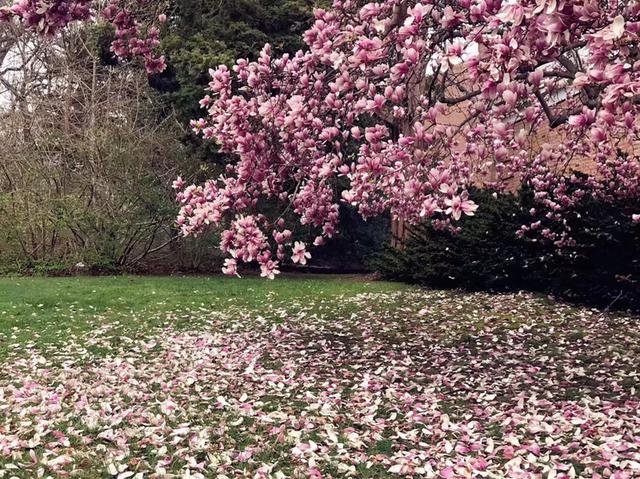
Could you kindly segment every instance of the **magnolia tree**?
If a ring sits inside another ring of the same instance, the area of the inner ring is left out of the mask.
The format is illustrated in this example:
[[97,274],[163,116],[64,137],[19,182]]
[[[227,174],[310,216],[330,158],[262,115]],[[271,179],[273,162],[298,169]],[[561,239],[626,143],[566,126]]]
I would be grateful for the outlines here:
[[[163,57],[157,53],[160,31],[157,25],[166,21],[166,17],[159,9],[160,5],[156,1],[144,0],[111,0],[107,1],[93,0],[16,0],[12,5],[0,6],[0,28],[12,22],[21,25],[25,29],[45,36],[52,37],[73,22],[102,19],[112,24],[115,29],[115,38],[112,44],[112,50],[120,58],[142,57],[148,73],[157,73],[165,70],[165,62]],[[12,44],[2,42],[0,36],[0,66]]]
[[[523,181],[533,189],[539,207],[531,211],[532,221],[517,233],[541,235],[561,247],[573,242],[565,220],[572,207],[589,195],[612,201],[634,201],[639,197],[638,112],[640,101],[640,1],[557,0],[517,1],[484,0],[426,1],[389,0],[369,3],[349,0],[335,0],[332,10],[316,10],[314,24],[304,35],[308,50],[275,58],[267,45],[256,62],[239,59],[231,71],[225,65],[211,71],[210,93],[201,102],[208,116],[192,123],[195,130],[238,158],[223,177],[185,188],[181,180],[176,183],[183,206],[178,220],[185,234],[194,234],[231,216],[230,227],[223,232],[221,248],[229,254],[224,271],[234,275],[238,261],[258,261],[264,276],[273,277],[285,257],[304,264],[309,256],[303,243],[294,242],[283,216],[273,219],[259,214],[260,203],[275,198],[303,224],[317,229],[316,246],[336,232],[341,201],[356,206],[364,218],[388,212],[411,223],[430,221],[437,228],[454,228],[463,215],[472,215],[478,206],[469,199],[468,186],[479,185],[501,191]],[[587,161],[589,175],[570,174],[571,165]]]
[[[538,206],[531,210],[531,220],[517,234],[541,236],[561,247],[573,244],[567,219],[575,206],[588,197],[633,206],[640,196],[638,111],[640,104],[640,2],[592,0],[455,0],[431,1],[387,0],[375,2],[335,0],[332,9],[315,11],[315,24],[303,35],[308,48],[292,56],[275,57],[266,45],[255,62],[239,59],[231,71],[225,65],[211,71],[210,93],[200,102],[208,114],[193,123],[193,129],[236,158],[223,176],[188,188],[180,178],[174,183],[182,207],[178,221],[185,235],[196,234],[211,225],[229,225],[222,233],[221,249],[229,254],[223,271],[235,275],[238,262],[258,261],[263,275],[272,278],[285,258],[304,265],[310,256],[304,243],[294,241],[291,231],[296,222],[317,232],[314,245],[320,245],[337,231],[340,203],[353,204],[365,218],[387,212],[410,223],[429,221],[437,228],[457,229],[457,221],[479,208],[469,199],[468,188],[473,185],[494,189],[498,193],[522,183],[532,188]],[[51,34],[73,19],[88,19],[90,1],[22,0],[1,15],[19,17],[29,28]],[[144,55],[149,71],[160,70],[164,62],[153,54],[158,32],[150,27],[145,35],[126,6],[116,1],[103,14],[117,28],[114,51],[122,56]],[[279,215],[264,215],[263,205],[283,204]],[[640,211],[628,210],[629,221],[640,221]],[[578,164],[587,174],[571,173]]]

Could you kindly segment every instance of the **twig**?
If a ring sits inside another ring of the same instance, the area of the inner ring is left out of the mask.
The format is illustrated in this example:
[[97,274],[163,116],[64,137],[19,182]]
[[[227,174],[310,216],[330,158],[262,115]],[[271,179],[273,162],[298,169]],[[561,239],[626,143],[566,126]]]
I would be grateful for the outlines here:
[[601,314],[600,319],[603,319],[605,314],[609,311],[614,304],[621,298],[623,294],[623,290],[621,290],[615,299],[603,310]]

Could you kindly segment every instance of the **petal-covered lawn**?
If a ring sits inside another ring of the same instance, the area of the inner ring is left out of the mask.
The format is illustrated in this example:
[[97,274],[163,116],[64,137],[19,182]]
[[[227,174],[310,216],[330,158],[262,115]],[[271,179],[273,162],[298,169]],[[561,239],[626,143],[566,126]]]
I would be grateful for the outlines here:
[[[0,477],[160,478],[409,477],[462,478],[640,478],[640,334],[637,317],[577,308],[526,295],[496,295],[430,291],[353,282],[345,295],[327,283],[331,293],[321,292],[321,280],[295,294],[247,290],[253,301],[224,298],[199,304],[185,292],[183,302],[167,303],[164,309],[138,306],[117,312],[108,307],[94,313],[57,304],[56,321],[87,321],[93,326],[51,342],[19,341],[19,326],[0,333],[5,353],[0,359]],[[13,306],[0,302],[0,316],[11,317]]]

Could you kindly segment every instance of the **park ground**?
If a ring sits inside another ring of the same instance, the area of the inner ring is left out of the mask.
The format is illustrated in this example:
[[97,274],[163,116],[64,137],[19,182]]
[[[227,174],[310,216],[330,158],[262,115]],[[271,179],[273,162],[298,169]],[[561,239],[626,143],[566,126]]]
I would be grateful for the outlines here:
[[382,478],[395,477],[555,479],[578,478],[640,478],[640,331],[637,317],[570,306],[527,294],[494,294],[432,291],[356,277],[283,277],[271,282],[257,279],[108,277],[102,278],[0,278],[0,478],[74,477],[79,478]]

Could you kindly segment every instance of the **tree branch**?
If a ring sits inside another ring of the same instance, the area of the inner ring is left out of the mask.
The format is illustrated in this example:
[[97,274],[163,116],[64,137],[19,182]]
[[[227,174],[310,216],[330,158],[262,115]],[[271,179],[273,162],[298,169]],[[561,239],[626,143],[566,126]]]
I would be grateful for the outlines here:
[[535,88],[534,94],[539,102],[543,110],[549,121],[551,128],[555,128],[560,125],[564,123],[568,120],[568,115],[556,116],[551,110],[551,109],[539,90]]
[[456,98],[447,98],[443,96],[438,100],[448,105],[454,105],[471,99],[480,94],[482,90],[475,90]]

